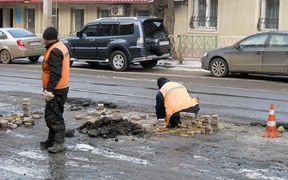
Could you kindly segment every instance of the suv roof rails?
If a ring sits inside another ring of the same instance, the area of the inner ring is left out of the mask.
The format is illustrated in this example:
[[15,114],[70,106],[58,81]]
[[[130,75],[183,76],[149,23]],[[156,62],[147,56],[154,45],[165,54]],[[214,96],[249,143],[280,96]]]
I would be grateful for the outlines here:
[[88,22],[89,23],[98,21],[107,20],[136,20],[145,21],[147,19],[160,19],[154,16],[136,16],[138,17],[133,16],[129,17],[128,16],[126,17],[104,17],[95,19]]

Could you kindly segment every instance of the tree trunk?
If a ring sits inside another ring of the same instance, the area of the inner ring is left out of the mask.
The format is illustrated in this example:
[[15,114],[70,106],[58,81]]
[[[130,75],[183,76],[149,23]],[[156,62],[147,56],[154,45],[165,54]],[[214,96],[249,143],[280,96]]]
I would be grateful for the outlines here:
[[177,59],[177,55],[175,47],[175,40],[173,35],[174,35],[175,14],[175,13],[174,1],[175,0],[154,0],[153,3],[151,3],[149,7],[150,9],[151,15],[155,16],[164,20],[164,24],[167,29],[168,33],[169,36],[172,44],[171,49],[172,47],[171,52],[174,59]]

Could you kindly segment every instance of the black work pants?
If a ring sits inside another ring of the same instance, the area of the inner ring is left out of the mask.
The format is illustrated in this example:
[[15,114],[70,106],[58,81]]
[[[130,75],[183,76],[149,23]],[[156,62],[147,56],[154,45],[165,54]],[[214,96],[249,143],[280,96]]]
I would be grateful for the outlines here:
[[199,105],[195,105],[195,106],[179,111],[173,114],[170,118],[170,124],[173,125],[178,124],[180,121],[180,112],[196,113],[198,113],[198,112],[200,109]]
[[56,143],[64,143],[65,139],[65,124],[63,116],[64,110],[64,105],[67,100],[67,94],[65,95],[55,95],[55,96],[52,100],[48,101],[46,101],[45,112],[45,116],[44,116],[46,123],[46,124],[49,129],[48,140],[52,141]]

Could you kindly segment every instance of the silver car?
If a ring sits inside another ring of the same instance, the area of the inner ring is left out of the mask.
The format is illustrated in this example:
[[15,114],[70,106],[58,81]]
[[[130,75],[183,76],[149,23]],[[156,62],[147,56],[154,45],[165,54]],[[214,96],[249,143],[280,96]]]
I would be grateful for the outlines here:
[[288,75],[288,32],[273,31],[275,32],[268,32],[258,33],[247,37],[231,46],[227,47],[214,49],[204,53],[202,59],[201,57],[202,68],[211,71],[212,76],[221,77],[227,76],[230,73],[239,73],[246,74],[251,73],[255,74],[284,75]]
[[7,64],[12,62],[14,59],[19,58],[27,58],[32,62],[37,62],[40,56],[45,54],[45,50],[44,45],[42,39],[43,38],[38,37],[33,33],[25,29],[19,28],[0,28],[0,59],[3,64]]

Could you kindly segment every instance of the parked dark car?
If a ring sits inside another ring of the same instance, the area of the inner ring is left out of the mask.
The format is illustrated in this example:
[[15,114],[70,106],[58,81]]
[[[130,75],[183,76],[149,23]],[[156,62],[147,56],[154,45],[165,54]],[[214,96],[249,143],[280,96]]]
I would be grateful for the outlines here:
[[2,63],[5,64],[11,63],[14,59],[21,58],[28,58],[32,63],[37,62],[40,56],[44,55],[45,51],[44,45],[41,37],[38,37],[33,33],[25,29],[21,28],[0,28],[0,58]]
[[84,61],[92,64],[96,64],[101,62],[105,62],[110,64],[113,70],[118,71],[124,71],[128,69],[130,65],[139,62],[142,67],[147,68],[152,68],[157,65],[157,60],[162,59],[170,58],[170,43],[167,32],[163,24],[163,20],[158,18],[130,17],[112,17],[110,18],[101,18],[90,22],[83,26],[79,32],[77,32],[76,37],[68,37],[60,40],[69,48],[71,56],[71,64],[75,61]]
[[211,71],[212,76],[221,77],[227,76],[230,73],[238,73],[247,74],[251,73],[256,74],[281,75],[288,75],[288,32],[272,31],[274,32],[268,32],[258,33],[247,37],[231,46],[222,48],[218,48],[204,53],[203,57],[201,58],[202,68]]

